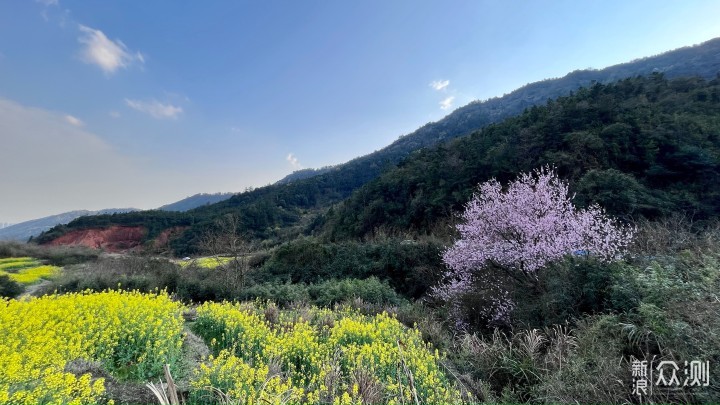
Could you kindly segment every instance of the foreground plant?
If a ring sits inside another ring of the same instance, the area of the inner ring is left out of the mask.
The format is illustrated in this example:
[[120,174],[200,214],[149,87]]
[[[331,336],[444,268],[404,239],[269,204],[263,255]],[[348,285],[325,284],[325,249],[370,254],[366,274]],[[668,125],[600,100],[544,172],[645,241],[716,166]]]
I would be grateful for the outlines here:
[[435,404],[458,403],[461,397],[453,384],[440,369],[440,354],[425,343],[416,329],[407,329],[394,318],[386,314],[375,316],[365,316],[350,310],[335,312],[325,309],[307,308],[270,314],[265,306],[207,303],[197,309],[198,318],[194,328],[210,345],[215,354],[197,372],[192,383],[191,399],[195,402],[212,401],[210,391],[223,394],[221,399],[226,403],[258,404],[317,403],[351,404],[366,403],[406,404],[417,403]]
[[76,375],[68,371],[68,364],[77,360],[97,361],[112,373],[120,377],[142,379],[155,377],[161,373],[163,364],[176,362],[181,356],[182,328],[181,305],[171,301],[167,294],[143,294],[136,292],[109,292],[46,296],[28,301],[0,300],[0,404],[80,404],[101,402],[105,388],[103,378],[93,378],[90,374]]

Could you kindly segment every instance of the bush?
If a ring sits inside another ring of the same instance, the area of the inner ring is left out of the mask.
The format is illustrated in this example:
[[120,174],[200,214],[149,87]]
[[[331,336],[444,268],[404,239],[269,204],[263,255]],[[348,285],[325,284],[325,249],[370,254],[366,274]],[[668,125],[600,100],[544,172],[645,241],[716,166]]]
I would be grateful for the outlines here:
[[589,317],[580,323],[574,332],[574,336],[562,362],[558,362],[556,367],[546,369],[532,388],[532,393],[535,398],[542,398],[547,403],[577,403],[578,399],[585,403],[601,403],[612,404],[629,403],[631,399],[631,369],[627,359],[623,357],[623,349],[627,344],[619,325],[619,321],[615,316],[604,315],[595,317]]
[[66,267],[62,275],[43,288],[42,292],[48,293],[56,290],[61,293],[68,292],[78,292],[88,290],[100,292],[108,289],[137,290],[143,292],[151,292],[157,289],[166,289],[170,292],[176,292],[181,270],[178,266],[165,259],[153,259],[136,256],[128,256],[117,258],[102,258],[97,261],[74,266]]
[[10,279],[9,275],[0,275],[0,297],[9,298],[14,298],[18,296],[24,292],[24,287],[18,283]]
[[569,320],[578,319],[584,316],[609,312],[623,312],[635,308],[639,303],[634,291],[620,288],[622,275],[637,269],[628,264],[620,262],[607,263],[584,257],[571,257],[553,264],[537,274],[540,288],[536,291],[529,290],[517,291],[514,300],[517,305],[513,314],[513,325],[531,328],[562,324]]
[[98,250],[93,249],[82,246],[40,246],[35,244],[10,241],[8,242],[0,242],[0,257],[19,257],[28,256],[42,259],[52,265],[59,266],[64,266],[89,262],[97,260],[102,252]]
[[398,292],[408,297],[417,298],[423,295],[436,281],[442,267],[440,257],[441,245],[436,242],[421,242],[392,239],[362,243],[358,242],[324,243],[314,238],[303,238],[281,245],[255,274],[255,281],[261,283],[267,282],[294,283],[317,283],[330,279],[342,279],[346,278],[365,279],[373,276],[386,281]]
[[405,302],[393,289],[389,284],[373,277],[364,280],[354,279],[332,280],[311,284],[300,283],[292,284],[265,283],[251,286],[243,290],[237,298],[241,300],[251,300],[258,299],[271,301],[283,306],[296,302],[303,302],[322,307],[330,307],[336,304],[359,299],[367,304],[377,306],[389,305],[395,306]]

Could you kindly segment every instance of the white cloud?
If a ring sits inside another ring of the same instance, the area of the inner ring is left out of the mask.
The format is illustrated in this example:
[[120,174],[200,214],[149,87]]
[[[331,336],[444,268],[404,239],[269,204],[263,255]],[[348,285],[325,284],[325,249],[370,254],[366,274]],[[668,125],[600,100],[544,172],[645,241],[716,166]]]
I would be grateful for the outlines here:
[[429,86],[433,88],[434,90],[438,91],[442,91],[446,89],[449,86],[450,82],[449,80],[444,80],[440,81],[435,81],[431,82]]
[[109,114],[112,118],[120,118],[121,116],[121,114],[117,111],[110,111]]
[[182,107],[176,106],[169,104],[163,104],[156,100],[145,101],[139,100],[125,99],[126,103],[129,107],[152,116],[159,119],[176,119],[183,111]]
[[59,5],[59,1],[57,0],[36,0],[36,2],[44,5],[45,6],[49,6],[53,5],[55,6]]
[[450,96],[444,99],[439,103],[442,110],[447,110],[451,108],[452,108],[455,97],[454,96]]
[[85,123],[81,120],[71,115],[65,115],[65,120],[72,125],[79,127],[82,127],[84,124]]
[[293,155],[293,153],[289,153],[286,158],[286,159],[294,169],[299,170],[297,169],[302,169],[302,167],[299,162],[296,156]]
[[82,35],[77,40],[84,45],[81,55],[82,60],[89,64],[94,64],[101,68],[107,74],[111,74],[121,68],[126,68],[136,62],[141,64],[144,63],[144,57],[138,52],[134,54],[130,53],[126,45],[119,40],[115,41],[110,40],[103,32],[83,25],[78,25]]

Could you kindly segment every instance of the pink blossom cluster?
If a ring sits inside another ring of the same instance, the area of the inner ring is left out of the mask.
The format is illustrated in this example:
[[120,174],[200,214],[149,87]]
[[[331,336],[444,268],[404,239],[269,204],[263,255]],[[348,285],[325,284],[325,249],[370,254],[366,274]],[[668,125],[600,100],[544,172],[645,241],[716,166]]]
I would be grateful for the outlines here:
[[[504,190],[499,182],[493,179],[480,185],[479,190],[467,205],[457,228],[462,237],[443,253],[443,260],[449,269],[445,276],[445,283],[435,288],[434,293],[438,298],[450,300],[467,291],[479,281],[492,290],[493,279],[487,272],[501,269],[518,278],[537,279],[537,272],[551,262],[573,253],[594,256],[605,261],[611,261],[619,257],[631,241],[635,228],[620,225],[606,215],[601,207],[594,205],[586,209],[578,209],[574,207],[568,194],[568,185],[559,179],[553,169],[543,167],[531,173],[523,173]],[[512,307],[506,294],[498,284],[497,289],[498,304],[487,314],[489,318],[506,318]]]

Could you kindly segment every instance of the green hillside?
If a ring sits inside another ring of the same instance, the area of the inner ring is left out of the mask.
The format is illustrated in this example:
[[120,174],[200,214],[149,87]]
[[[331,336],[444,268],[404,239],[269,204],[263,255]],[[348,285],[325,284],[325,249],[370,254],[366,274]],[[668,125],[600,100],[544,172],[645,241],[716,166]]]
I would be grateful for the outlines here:
[[660,73],[651,76],[627,79],[611,85],[598,84],[580,90],[571,96],[551,101],[544,107],[533,107],[520,116],[486,128],[469,136],[438,147],[418,152],[391,171],[363,187],[328,216],[326,230],[335,238],[360,237],[373,233],[377,229],[428,233],[435,223],[446,219],[469,199],[476,185],[493,177],[504,183],[522,171],[528,171],[543,165],[554,165],[562,177],[567,179],[577,194],[575,202],[583,206],[596,201],[612,214],[626,219],[644,217],[652,219],[674,213],[685,213],[699,220],[719,217],[720,213],[720,103],[720,80],[705,81],[697,78],[667,80]]

